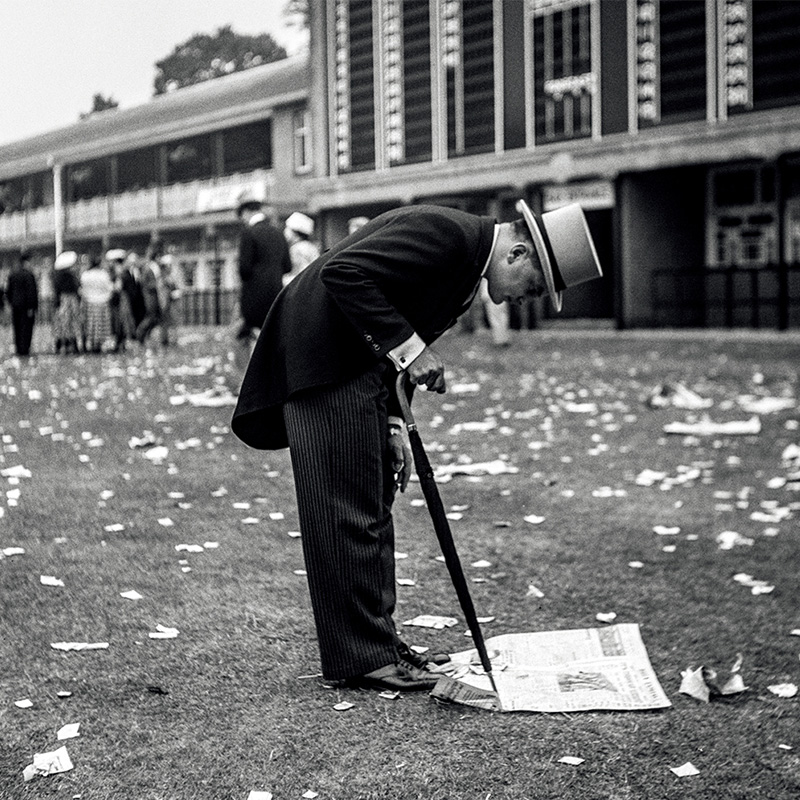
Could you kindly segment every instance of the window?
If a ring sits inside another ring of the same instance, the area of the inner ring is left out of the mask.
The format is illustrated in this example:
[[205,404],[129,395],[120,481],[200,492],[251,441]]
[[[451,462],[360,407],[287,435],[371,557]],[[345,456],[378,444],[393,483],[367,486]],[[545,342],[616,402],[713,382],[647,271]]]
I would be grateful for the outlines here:
[[310,171],[312,167],[311,132],[311,125],[310,114],[307,109],[297,109],[293,115],[294,166],[295,173],[300,174],[306,173]]
[[212,141],[210,135],[204,135],[167,144],[167,183],[185,182],[212,177]]
[[109,194],[109,161],[105,158],[67,166],[67,201],[72,202],[80,200],[86,200]]
[[149,188],[158,185],[159,168],[158,149],[153,147],[120,153],[117,158],[117,191],[121,192]]
[[272,165],[272,126],[270,118],[256,122],[222,131],[223,167],[223,174],[227,175],[261,169],[270,169]]
[[545,5],[535,9],[534,24],[534,78],[536,139],[543,141],[554,141],[591,135],[592,117],[592,97],[595,91],[595,76],[592,70],[590,44],[590,6],[586,4],[571,5],[561,4],[552,10]]

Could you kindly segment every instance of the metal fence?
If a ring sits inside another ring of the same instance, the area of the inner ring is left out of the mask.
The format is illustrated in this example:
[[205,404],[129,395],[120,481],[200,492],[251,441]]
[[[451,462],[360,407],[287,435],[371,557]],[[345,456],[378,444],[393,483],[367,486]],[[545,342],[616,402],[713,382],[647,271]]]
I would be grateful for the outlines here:
[[651,295],[654,322],[655,327],[725,327],[786,329],[800,327],[800,264],[753,267],[708,268],[701,272],[676,272],[672,270],[654,271]]

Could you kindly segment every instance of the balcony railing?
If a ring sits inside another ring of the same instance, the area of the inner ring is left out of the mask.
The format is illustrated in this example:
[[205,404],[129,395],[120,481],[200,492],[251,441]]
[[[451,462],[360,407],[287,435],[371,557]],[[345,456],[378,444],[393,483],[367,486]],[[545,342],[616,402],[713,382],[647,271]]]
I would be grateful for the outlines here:
[[[269,200],[268,193],[274,180],[270,170],[257,170],[252,172],[184,183],[131,191],[70,203],[65,206],[64,233],[82,232],[122,225],[151,222],[156,220],[189,217],[200,213],[231,208],[236,195],[245,188],[261,187],[265,200]],[[38,238],[55,235],[55,214],[53,206],[45,206],[31,210],[0,214],[0,242],[18,242],[30,237]]]

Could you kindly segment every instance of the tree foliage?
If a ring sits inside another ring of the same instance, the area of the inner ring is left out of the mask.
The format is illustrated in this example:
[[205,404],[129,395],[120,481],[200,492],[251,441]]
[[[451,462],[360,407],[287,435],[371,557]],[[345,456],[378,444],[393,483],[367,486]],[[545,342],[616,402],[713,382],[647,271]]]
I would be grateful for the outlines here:
[[286,4],[283,11],[283,15],[286,20],[289,27],[294,27],[300,29],[308,29],[310,13],[309,0],[287,0]]
[[185,42],[176,46],[170,55],[156,63],[156,76],[154,82],[154,96],[288,57],[285,49],[276,42],[270,34],[242,35],[234,32],[229,24],[220,28],[213,34],[196,34]]
[[104,111],[118,108],[119,105],[117,101],[111,96],[106,97],[99,93],[95,93],[93,97],[92,109],[88,112],[82,112],[80,115],[80,119],[85,119],[94,114]]

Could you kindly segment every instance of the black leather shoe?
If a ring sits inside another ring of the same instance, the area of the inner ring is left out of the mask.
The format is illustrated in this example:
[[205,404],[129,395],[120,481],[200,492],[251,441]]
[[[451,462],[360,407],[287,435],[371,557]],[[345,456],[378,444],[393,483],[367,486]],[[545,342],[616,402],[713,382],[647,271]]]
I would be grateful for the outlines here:
[[352,688],[374,689],[405,692],[422,691],[431,691],[436,684],[440,676],[418,668],[405,661],[401,660],[396,663],[388,665],[361,676],[350,678],[345,681],[346,685]]
[[405,661],[419,669],[425,669],[429,663],[439,665],[444,664],[450,661],[450,657],[445,653],[421,654],[414,651],[403,641],[398,641],[397,646],[397,650],[401,660]]

